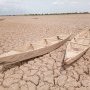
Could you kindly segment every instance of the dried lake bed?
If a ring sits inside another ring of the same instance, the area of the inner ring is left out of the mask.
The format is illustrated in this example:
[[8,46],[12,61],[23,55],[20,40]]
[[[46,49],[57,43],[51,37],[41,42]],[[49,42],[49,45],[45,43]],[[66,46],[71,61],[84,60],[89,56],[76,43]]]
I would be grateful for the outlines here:
[[[45,55],[23,62],[18,63],[14,65],[9,66],[10,68],[3,72],[0,72],[0,90],[90,90],[90,50],[89,50],[78,60],[76,62],[65,68],[62,67],[62,64],[65,51],[67,44],[67,43],[65,44],[59,48]],[[71,15],[58,15],[30,16],[0,16],[0,54],[1,54],[19,46],[23,46],[25,42],[33,42],[41,40],[43,38],[49,37],[64,33],[67,34],[76,34],[84,30],[90,29],[90,14],[73,14]],[[1,63],[0,68],[2,65]]]

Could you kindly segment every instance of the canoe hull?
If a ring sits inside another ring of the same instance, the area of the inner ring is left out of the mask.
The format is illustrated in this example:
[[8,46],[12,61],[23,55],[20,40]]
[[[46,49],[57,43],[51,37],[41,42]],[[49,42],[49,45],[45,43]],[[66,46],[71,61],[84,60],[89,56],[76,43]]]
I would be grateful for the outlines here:
[[32,58],[46,54],[56,49],[66,42],[70,37],[69,35],[67,38],[54,44],[53,45],[44,47],[36,50],[30,51],[24,52],[26,53],[21,53],[21,52],[14,55],[9,56],[0,58],[0,62],[8,63],[12,63],[10,64],[18,62]]
[[70,65],[71,64],[80,58],[82,57],[80,56],[82,56],[86,53],[89,48],[86,49],[81,53],[76,56],[77,57],[70,58],[64,61],[65,66],[66,65]]
[[75,36],[72,40],[68,43],[65,56],[64,62],[65,66],[67,64],[68,65],[76,61],[77,60],[89,49],[90,45],[90,30],[85,30],[87,31],[84,31]]

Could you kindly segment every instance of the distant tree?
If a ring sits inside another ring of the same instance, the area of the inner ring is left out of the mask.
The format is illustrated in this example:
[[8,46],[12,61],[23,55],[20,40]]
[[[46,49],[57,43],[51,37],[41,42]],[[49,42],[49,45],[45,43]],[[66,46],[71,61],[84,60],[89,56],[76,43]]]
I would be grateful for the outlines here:
[[90,12],[84,12],[84,14],[88,14]]

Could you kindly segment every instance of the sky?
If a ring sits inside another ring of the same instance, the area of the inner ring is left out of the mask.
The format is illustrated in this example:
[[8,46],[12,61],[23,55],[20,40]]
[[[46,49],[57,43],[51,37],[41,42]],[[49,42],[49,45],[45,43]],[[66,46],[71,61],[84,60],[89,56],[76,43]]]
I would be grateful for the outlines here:
[[9,15],[24,14],[33,14],[38,13],[36,14],[49,13],[60,13],[75,12],[90,12],[90,0],[0,0],[0,15]]

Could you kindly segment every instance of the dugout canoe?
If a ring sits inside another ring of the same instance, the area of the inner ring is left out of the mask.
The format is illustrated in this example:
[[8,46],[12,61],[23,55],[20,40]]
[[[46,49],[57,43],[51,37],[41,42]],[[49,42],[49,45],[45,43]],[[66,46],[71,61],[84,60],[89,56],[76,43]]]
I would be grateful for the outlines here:
[[62,34],[62,35],[55,36],[50,38],[47,38],[37,42],[31,44],[29,43],[25,44],[24,46],[14,50],[12,50],[6,53],[1,54],[0,57],[0,63],[12,63],[10,64],[18,62],[32,58],[43,55],[52,51],[56,49],[66,42],[68,39],[69,41],[69,39],[71,35]]
[[72,63],[77,60],[89,49],[90,45],[90,30],[87,30],[83,31],[77,35],[70,41],[69,42],[67,46],[66,52],[65,56],[64,63],[65,64],[67,65]]

